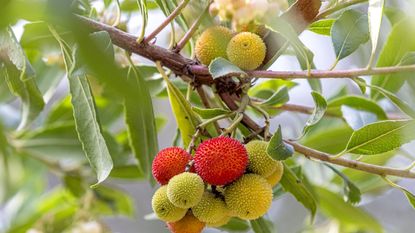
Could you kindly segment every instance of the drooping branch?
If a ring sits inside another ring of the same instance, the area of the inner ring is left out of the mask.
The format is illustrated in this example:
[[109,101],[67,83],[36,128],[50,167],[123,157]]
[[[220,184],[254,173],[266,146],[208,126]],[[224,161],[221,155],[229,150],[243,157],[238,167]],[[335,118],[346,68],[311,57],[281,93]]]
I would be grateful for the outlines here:
[[285,142],[293,146],[295,151],[304,155],[307,157],[334,164],[366,172],[383,176],[395,176],[407,178],[411,178],[415,179],[415,173],[405,169],[398,169],[381,166],[360,162],[355,160],[351,160],[343,158],[334,158],[334,156],[329,154],[312,149],[291,141],[287,140]]

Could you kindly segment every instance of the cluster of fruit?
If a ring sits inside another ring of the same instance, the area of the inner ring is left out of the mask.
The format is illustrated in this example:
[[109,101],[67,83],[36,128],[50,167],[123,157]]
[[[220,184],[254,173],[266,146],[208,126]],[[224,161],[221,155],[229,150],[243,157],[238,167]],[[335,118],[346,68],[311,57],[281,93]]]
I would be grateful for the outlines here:
[[232,216],[247,220],[259,218],[267,212],[271,205],[273,197],[272,189],[281,179],[283,172],[283,167],[282,163],[271,158],[266,151],[268,142],[262,141],[252,141],[244,146],[237,140],[227,137],[217,137],[203,142],[199,145],[193,157],[180,147],[172,147],[161,150],[154,159],[152,169],[154,178],[162,185],[155,193],[152,200],[152,207],[158,218],[166,222],[172,232],[190,232],[182,230],[192,226],[193,232],[200,232],[206,225],[210,227],[219,227],[227,223]]
[[221,57],[227,59],[240,68],[244,70],[256,70],[263,62],[266,55],[266,45],[260,36],[252,32],[240,32],[235,35],[230,29],[222,26],[214,26],[205,30],[197,40],[195,52],[198,59],[202,64],[208,65],[216,58]]

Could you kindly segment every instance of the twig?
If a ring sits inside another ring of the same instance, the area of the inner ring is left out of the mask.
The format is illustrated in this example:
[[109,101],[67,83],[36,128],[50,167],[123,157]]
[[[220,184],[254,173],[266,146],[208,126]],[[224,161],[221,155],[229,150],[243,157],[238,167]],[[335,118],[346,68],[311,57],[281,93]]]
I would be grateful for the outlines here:
[[[247,72],[250,77],[260,78],[279,79],[311,79],[334,78],[346,78],[362,76],[368,76],[386,74],[400,73],[405,72],[415,72],[415,65],[409,65],[405,66],[401,66],[379,67],[370,69],[362,68],[346,70],[321,70],[299,71],[276,71],[260,70]],[[198,75],[208,75],[209,73],[207,67],[199,65],[194,65],[190,67],[191,72]],[[227,76],[235,76],[239,74],[232,74],[232,73]]]
[[398,169],[369,164],[353,160],[342,158],[335,158],[330,154],[318,151],[288,140],[285,140],[285,142],[293,147],[295,151],[304,155],[308,157],[338,165],[351,168],[356,170],[360,170],[366,172],[383,176],[387,176],[387,175],[407,178],[411,178],[415,179],[415,173],[407,170]]
[[154,30],[151,34],[146,37],[145,36],[144,42],[147,43],[148,43],[156,37],[164,28],[180,14],[183,9],[188,4],[189,0],[183,0],[171,14]]
[[199,136],[200,136],[201,132],[200,128],[198,128],[195,133],[192,137],[192,138],[188,146],[187,150],[189,154],[191,154],[193,149],[194,149],[195,145],[195,142]]
[[270,117],[268,113],[263,109],[259,106],[255,104],[251,103],[250,106],[257,111],[262,114],[265,120],[264,123],[264,128],[263,132],[264,136],[264,140],[267,141],[270,139],[269,133],[270,121]]
[[181,51],[194,34],[198,28],[203,18],[207,12],[209,8],[210,4],[210,1],[207,6],[203,12],[195,21],[191,26],[189,29],[173,50],[173,51],[177,53]]
[[[313,108],[312,107],[294,104],[284,104],[284,105],[278,107],[270,106],[266,107],[268,108],[278,110],[282,110],[286,111],[295,112],[306,114],[312,114],[313,110]],[[395,120],[406,119],[404,116],[394,113],[389,113],[388,115],[387,113],[387,118],[391,120]],[[324,114],[327,116],[332,117],[336,117],[341,118],[341,115],[339,115],[329,111],[328,111]]]

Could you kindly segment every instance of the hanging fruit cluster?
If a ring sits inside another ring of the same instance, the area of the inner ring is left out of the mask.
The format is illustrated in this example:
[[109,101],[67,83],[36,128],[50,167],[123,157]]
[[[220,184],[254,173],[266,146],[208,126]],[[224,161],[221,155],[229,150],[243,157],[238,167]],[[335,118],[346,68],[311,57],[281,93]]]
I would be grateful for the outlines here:
[[165,221],[171,231],[176,233],[189,232],[195,233],[200,232],[205,226],[214,227],[219,227],[226,224],[233,217],[248,220],[257,219],[266,213],[270,207],[273,199],[272,189],[281,179],[283,172],[283,166],[281,162],[275,160],[268,155],[267,150],[268,142],[262,141],[252,141],[245,145],[235,139],[223,136],[203,141],[196,150],[194,157],[180,147],[172,147],[161,150],[154,159],[152,168],[153,176],[161,186],[155,193],[152,200],[153,210],[159,219]]

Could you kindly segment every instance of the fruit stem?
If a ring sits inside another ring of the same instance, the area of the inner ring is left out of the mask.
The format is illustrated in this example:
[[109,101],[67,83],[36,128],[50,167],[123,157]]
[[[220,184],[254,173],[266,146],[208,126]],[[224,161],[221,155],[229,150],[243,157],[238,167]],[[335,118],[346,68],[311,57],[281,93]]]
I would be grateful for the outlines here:
[[208,124],[216,122],[219,120],[226,118],[231,117],[237,113],[235,112],[231,112],[233,113],[224,114],[220,115],[205,121],[198,126],[198,128],[203,128],[207,126]]
[[264,131],[263,129],[264,139],[265,141],[269,141],[270,137],[269,129],[270,125],[270,117],[268,113],[263,109],[259,106],[251,102],[250,101],[250,106],[254,109],[262,114],[265,119],[264,124]]
[[243,113],[237,113],[237,115],[234,120],[232,124],[222,132],[221,136],[225,136],[229,134],[234,131],[237,126],[242,120],[244,116]]
[[191,154],[193,149],[194,149],[195,145],[195,142],[199,136],[200,136],[201,132],[200,128],[197,128],[197,129],[194,135],[193,135],[191,140],[188,146],[187,150],[189,154]]

